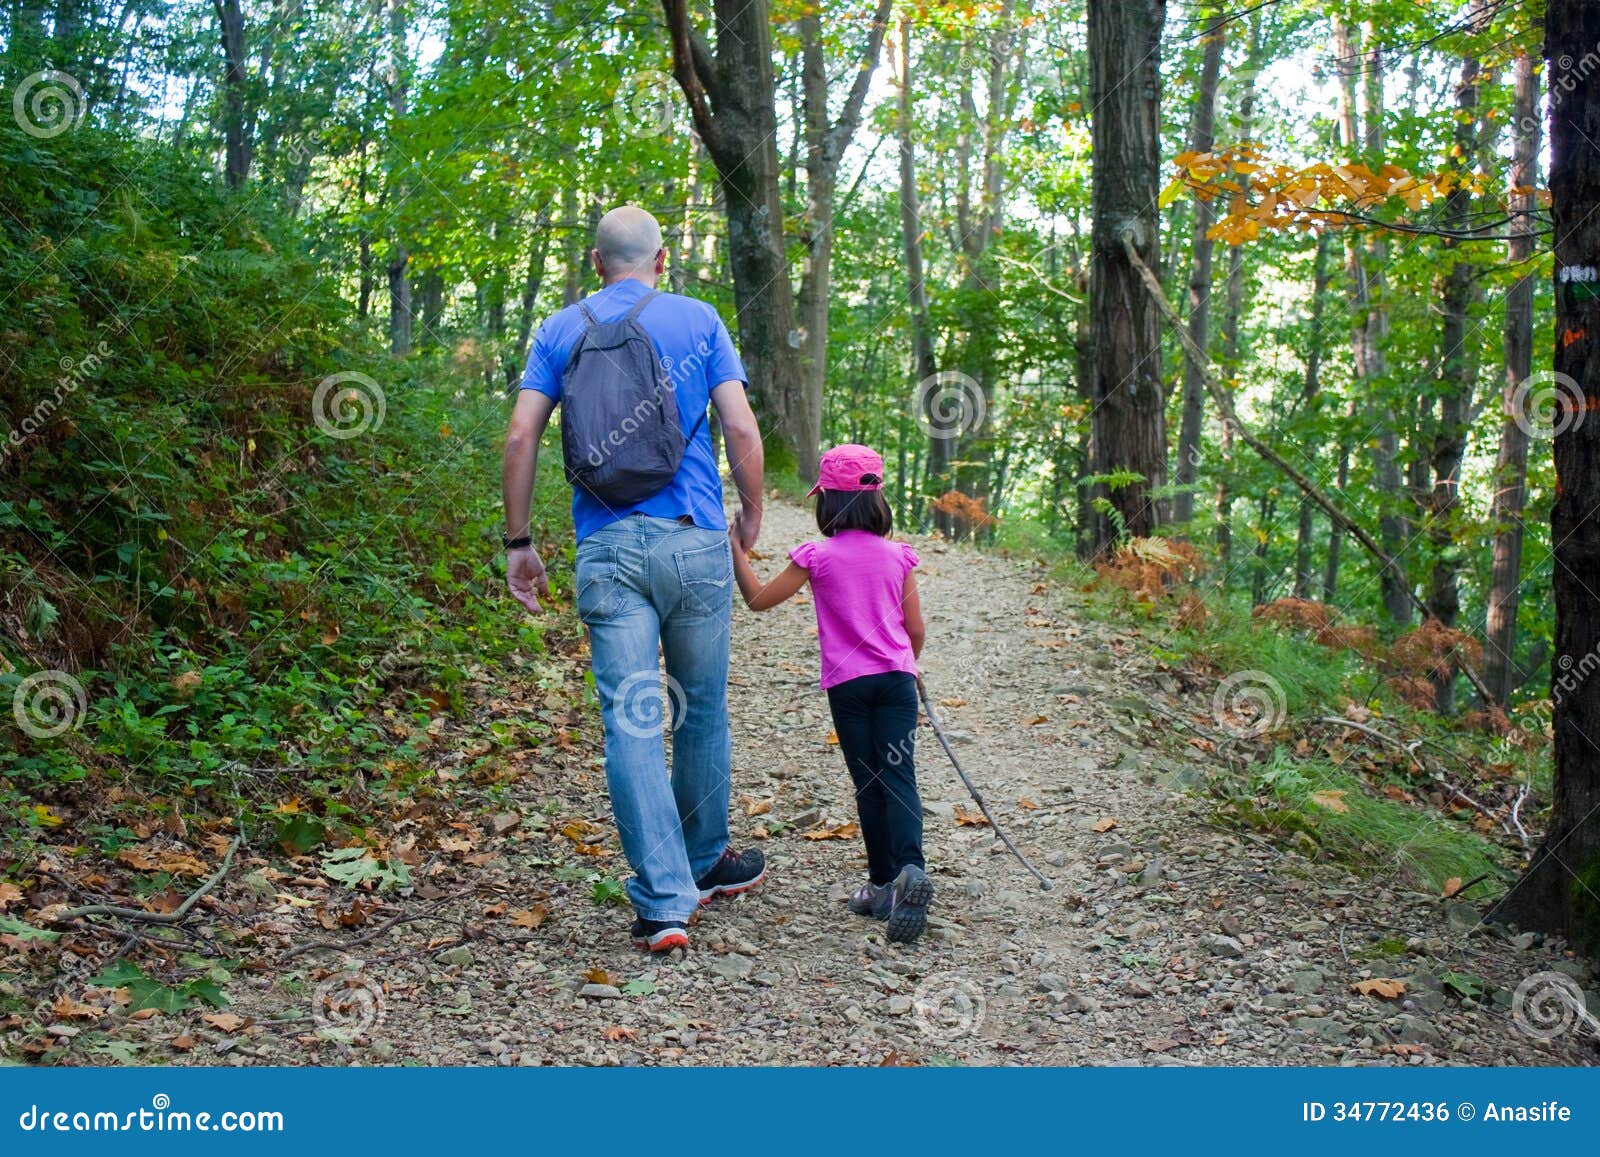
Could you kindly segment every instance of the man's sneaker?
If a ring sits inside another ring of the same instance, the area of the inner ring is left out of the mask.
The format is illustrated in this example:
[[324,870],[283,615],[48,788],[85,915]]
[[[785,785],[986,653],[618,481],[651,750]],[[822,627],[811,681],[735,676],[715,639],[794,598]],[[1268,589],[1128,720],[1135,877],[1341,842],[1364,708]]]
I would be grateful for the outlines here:
[[696,881],[701,905],[705,905],[718,896],[736,895],[749,890],[763,881],[765,874],[765,859],[762,853],[754,850],[740,853],[729,847],[708,872]]
[[887,885],[875,885],[870,882],[861,886],[847,900],[848,908],[855,914],[885,919],[888,915],[888,898],[893,890]]
[[639,917],[634,920],[631,931],[632,942],[634,947],[648,950],[653,953],[688,947],[689,942],[685,925],[677,921],[654,921]]
[[906,865],[887,889],[891,896],[887,922],[887,938],[892,942],[908,943],[916,940],[925,931],[927,920],[927,908],[933,897],[935,887],[923,870],[915,865]]

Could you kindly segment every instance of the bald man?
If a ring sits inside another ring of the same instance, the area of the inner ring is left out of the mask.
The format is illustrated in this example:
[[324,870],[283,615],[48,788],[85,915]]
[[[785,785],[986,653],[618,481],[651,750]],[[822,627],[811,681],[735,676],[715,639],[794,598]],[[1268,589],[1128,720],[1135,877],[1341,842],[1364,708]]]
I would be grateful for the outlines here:
[[[688,442],[680,468],[666,487],[631,505],[615,508],[575,487],[572,508],[578,543],[574,582],[578,612],[589,632],[592,668],[604,720],[607,785],[624,853],[635,874],[626,887],[635,912],[632,943],[657,953],[688,946],[687,922],[701,904],[755,887],[765,876],[764,856],[730,847],[728,821],[731,747],[726,696],[733,575],[722,487],[705,413],[715,407],[741,506],[736,532],[740,548],[752,548],[762,520],[763,457],[760,433],[746,397],[747,375],[717,311],[700,301],[656,290],[667,258],[658,221],[642,208],[622,205],[601,218],[590,257],[603,287],[544,322],[533,343],[507,437],[503,468],[508,588],[530,612],[540,613],[539,595],[548,595],[547,571],[531,541],[530,506],[539,442],[562,393],[562,374],[587,325],[611,323],[635,313],[670,381]],[[663,723],[673,731],[671,776],[665,761]],[[662,700],[659,656],[665,659],[668,695]]]

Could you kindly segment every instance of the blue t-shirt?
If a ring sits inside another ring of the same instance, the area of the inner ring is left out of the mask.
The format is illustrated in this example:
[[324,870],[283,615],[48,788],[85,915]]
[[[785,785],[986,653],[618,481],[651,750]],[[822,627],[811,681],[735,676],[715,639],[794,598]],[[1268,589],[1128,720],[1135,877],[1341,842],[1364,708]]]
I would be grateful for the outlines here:
[[[622,508],[609,507],[580,488],[574,488],[573,515],[578,541],[608,524],[635,513],[670,519],[689,517],[698,528],[726,531],[722,486],[707,422],[699,420],[707,413],[712,388],[726,381],[748,382],[745,371],[724,323],[711,305],[684,296],[660,292],[638,317],[671,379],[684,434],[700,424],[676,475],[665,488],[636,505]],[[560,403],[563,371],[584,329],[583,315],[575,304],[546,319],[533,341],[521,388],[536,390]],[[642,282],[629,278],[611,284],[584,299],[583,303],[601,325],[621,319],[649,289]]]

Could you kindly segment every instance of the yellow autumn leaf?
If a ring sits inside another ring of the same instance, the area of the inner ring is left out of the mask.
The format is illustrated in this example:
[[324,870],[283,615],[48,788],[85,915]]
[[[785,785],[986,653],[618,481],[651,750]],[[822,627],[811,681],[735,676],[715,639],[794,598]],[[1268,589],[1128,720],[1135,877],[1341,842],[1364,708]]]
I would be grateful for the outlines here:
[[1319,806],[1338,813],[1348,813],[1350,809],[1343,799],[1347,792],[1342,789],[1312,792],[1309,797],[1309,801]]

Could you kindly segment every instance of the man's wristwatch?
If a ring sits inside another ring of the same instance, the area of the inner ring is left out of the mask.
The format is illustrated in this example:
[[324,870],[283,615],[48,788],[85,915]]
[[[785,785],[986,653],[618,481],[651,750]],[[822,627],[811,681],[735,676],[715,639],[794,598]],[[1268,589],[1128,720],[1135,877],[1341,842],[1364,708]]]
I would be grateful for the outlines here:
[[523,549],[528,548],[532,546],[533,540],[531,535],[524,536],[516,538],[509,538],[502,532],[502,541],[504,549],[508,550]]

